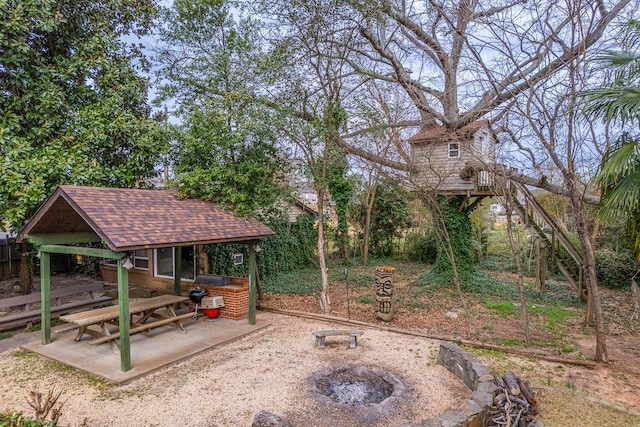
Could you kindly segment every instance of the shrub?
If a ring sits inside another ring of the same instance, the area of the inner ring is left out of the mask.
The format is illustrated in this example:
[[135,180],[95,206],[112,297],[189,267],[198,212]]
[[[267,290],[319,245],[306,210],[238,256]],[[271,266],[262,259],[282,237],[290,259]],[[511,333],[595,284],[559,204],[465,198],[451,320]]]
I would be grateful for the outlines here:
[[639,268],[638,264],[629,250],[625,249],[615,250],[607,248],[603,248],[595,251],[595,257],[598,283],[602,286],[610,288],[623,288],[630,285],[630,279]]
[[412,232],[407,234],[406,239],[406,258],[411,261],[415,261],[429,263],[435,262],[437,251],[437,236],[432,232],[423,233],[419,232]]
[[20,413],[16,412],[12,412],[10,413],[4,413],[0,414],[0,427],[43,427],[54,426],[53,422],[44,420],[36,420],[32,418],[25,416]]
[[[315,265],[315,257],[314,253],[316,238],[313,218],[308,215],[300,215],[295,224],[289,224],[286,219],[271,220],[266,224],[276,233],[273,237],[260,241],[261,250],[257,255],[257,263],[262,279],[298,269],[305,268]],[[218,274],[234,276],[247,276],[247,262],[240,265],[234,265],[232,254],[237,253],[243,253],[246,259],[248,252],[247,245],[242,243],[223,243],[204,246],[209,257],[210,265],[210,272]]]

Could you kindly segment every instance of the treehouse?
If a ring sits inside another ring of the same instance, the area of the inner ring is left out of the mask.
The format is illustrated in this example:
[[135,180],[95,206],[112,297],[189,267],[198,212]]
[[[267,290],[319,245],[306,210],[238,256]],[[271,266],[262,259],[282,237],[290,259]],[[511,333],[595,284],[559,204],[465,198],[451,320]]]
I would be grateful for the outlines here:
[[415,135],[409,138],[411,153],[412,164],[414,172],[412,178],[416,187],[434,192],[439,195],[464,195],[468,197],[479,196],[494,196],[500,193],[495,190],[495,176],[491,171],[495,164],[495,141],[489,129],[487,121],[476,121],[456,131],[452,132],[442,125],[429,125],[424,127]]
[[[580,250],[575,246],[558,225],[556,220],[541,205],[526,185],[510,178],[512,169],[496,163],[495,141],[486,121],[475,121],[456,131],[451,131],[442,125],[427,125],[408,140],[411,150],[411,176],[414,188],[441,196],[465,196],[467,206],[475,206],[485,197],[505,197],[507,190],[511,195],[512,211],[519,216],[531,234],[531,239],[536,260],[536,284],[538,289],[545,289],[548,262],[567,278],[566,279],[583,301],[587,300],[586,290],[583,273],[585,262]],[[591,316],[590,306],[587,308],[587,319]]]

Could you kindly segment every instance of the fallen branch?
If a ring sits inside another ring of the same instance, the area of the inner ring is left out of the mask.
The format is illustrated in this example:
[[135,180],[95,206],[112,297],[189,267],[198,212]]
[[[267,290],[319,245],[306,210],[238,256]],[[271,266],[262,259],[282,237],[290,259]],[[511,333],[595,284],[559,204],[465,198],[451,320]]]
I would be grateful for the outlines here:
[[[537,403],[531,403],[528,398],[524,399],[521,397],[525,397],[521,385],[527,384],[525,383],[511,371],[507,371],[504,376],[500,377],[494,375],[494,382],[498,389],[492,405],[489,409],[485,424],[487,427],[500,426],[517,427],[538,426],[537,419],[538,412]],[[532,400],[535,402],[535,397],[533,391],[529,389],[525,394],[530,394]]]

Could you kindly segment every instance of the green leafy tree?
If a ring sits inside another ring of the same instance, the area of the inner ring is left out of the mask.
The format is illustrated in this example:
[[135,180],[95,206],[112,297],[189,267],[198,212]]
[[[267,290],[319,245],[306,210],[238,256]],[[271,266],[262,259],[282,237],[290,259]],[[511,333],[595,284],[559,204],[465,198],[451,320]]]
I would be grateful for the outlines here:
[[184,195],[215,201],[228,208],[234,208],[237,213],[242,215],[263,214],[268,207],[275,206],[286,190],[277,184],[277,179],[284,167],[282,160],[268,131],[254,127],[249,123],[244,123],[233,129],[229,122],[229,116],[219,112],[193,111],[176,136],[177,143],[174,155],[174,170],[177,188]]
[[261,87],[260,80],[268,77],[268,71],[262,72],[266,59],[255,42],[255,29],[249,19],[235,19],[226,1],[191,1],[177,0],[164,13],[160,33],[161,51],[158,57],[158,74],[162,82],[160,101],[170,101],[176,105],[175,113],[183,122],[175,128],[173,158],[176,183],[181,195],[215,201],[243,215],[251,215],[275,205],[285,192],[281,183],[285,168],[272,127],[277,117],[252,101]]
[[604,157],[597,180],[603,194],[598,209],[604,217],[621,217],[626,219],[626,228],[632,239],[634,252],[640,260],[640,134],[639,130],[640,120],[640,21],[632,20],[627,25],[626,37],[622,40],[626,50],[608,52],[598,59],[613,70],[611,77],[602,87],[584,93],[588,104],[587,109],[590,114],[601,118],[609,124],[619,124],[626,130],[613,148]]
[[60,184],[115,186],[133,187],[156,175],[155,168],[166,146],[160,125],[150,118],[150,109],[147,103],[147,81],[138,75],[145,64],[140,51],[122,40],[125,35],[145,35],[155,10],[151,1],[99,0],[0,0],[0,207],[0,221],[13,228],[20,228],[44,199]]
[[[349,166],[346,154],[342,150],[337,147],[330,147],[329,152],[328,160],[326,171],[326,178],[327,188],[330,194],[331,198],[335,203],[338,222],[336,232],[337,240],[341,247],[342,257],[345,264],[349,262],[348,249],[349,243],[347,214],[348,206],[354,193],[354,185],[353,180],[347,176]],[[347,118],[344,108],[338,106],[333,109],[333,118],[329,122],[332,127],[331,131],[326,132],[332,137],[336,137],[338,131],[344,124]]]
[[[393,242],[395,238],[399,237],[402,231],[411,225],[411,213],[407,202],[408,196],[405,191],[394,182],[387,180],[383,180],[378,185],[375,198],[371,212],[371,227],[370,250],[373,255],[384,256],[389,256],[393,254]],[[356,217],[362,228],[364,229],[366,217],[366,202],[364,200],[356,206]]]
[[640,141],[624,135],[612,152],[605,156],[597,180],[602,190],[602,196],[598,211],[608,218],[623,218],[627,234],[630,238],[631,246],[639,261],[640,259]]

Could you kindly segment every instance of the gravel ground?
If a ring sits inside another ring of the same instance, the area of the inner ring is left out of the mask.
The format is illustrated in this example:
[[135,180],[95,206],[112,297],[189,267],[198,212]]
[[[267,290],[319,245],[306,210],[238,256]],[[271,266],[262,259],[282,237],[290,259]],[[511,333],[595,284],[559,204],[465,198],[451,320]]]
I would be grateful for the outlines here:
[[[390,426],[423,420],[459,406],[471,394],[462,382],[437,363],[438,341],[367,329],[355,349],[347,350],[348,337],[327,337],[326,349],[316,349],[311,331],[344,328],[338,325],[271,313],[258,312],[258,321],[270,324],[268,328],[231,344],[210,350],[125,385],[114,385],[59,363],[47,361],[35,355],[14,349],[0,353],[0,412],[16,410],[32,416],[33,411],[26,402],[29,391],[36,389],[46,393],[53,388],[64,391],[60,400],[64,402],[60,424],[68,426],[250,426],[256,412],[264,410],[286,417],[296,426]],[[410,389],[410,397],[389,410],[364,419],[353,408],[325,403],[312,393],[308,378],[318,371],[342,364],[364,365],[390,371],[403,379]]]

